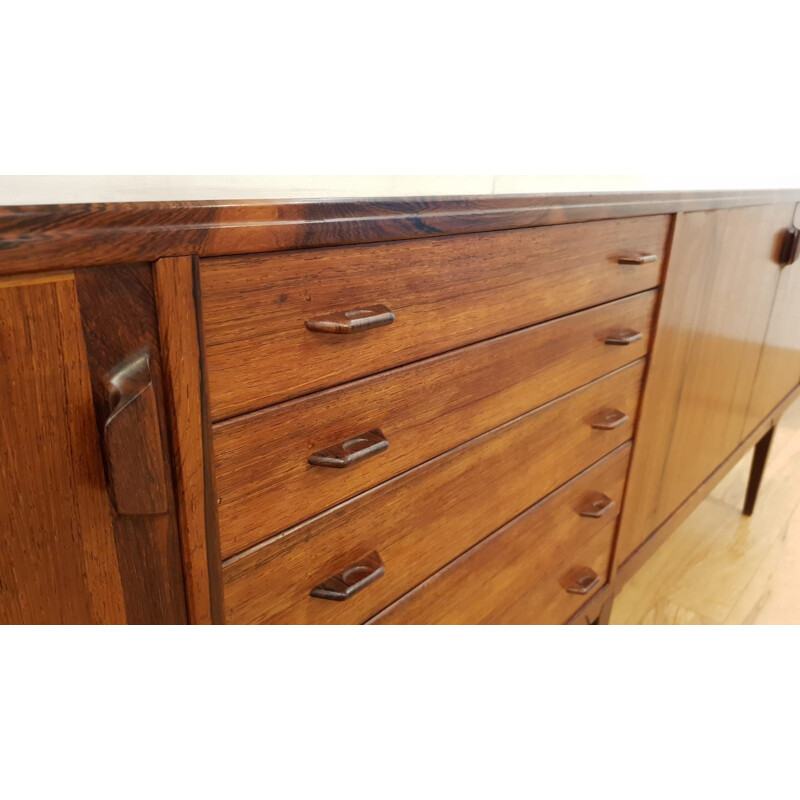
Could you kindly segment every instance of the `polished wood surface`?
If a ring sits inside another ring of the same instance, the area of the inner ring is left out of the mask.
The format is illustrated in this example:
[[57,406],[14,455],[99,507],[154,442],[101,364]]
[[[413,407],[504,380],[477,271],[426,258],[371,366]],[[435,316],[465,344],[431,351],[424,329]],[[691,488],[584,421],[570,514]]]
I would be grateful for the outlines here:
[[[276,533],[551,400],[647,354],[656,293],[651,291],[615,302],[296,400],[214,426],[214,439],[219,516],[223,556],[228,557]],[[308,465],[309,455],[377,428],[390,445],[364,462],[338,471]],[[621,326],[636,327],[645,337],[626,348],[603,344],[608,332]],[[629,424],[630,418],[613,408],[604,408],[591,425],[604,429]]]
[[169,425],[172,462],[175,473],[177,511],[190,621],[196,624],[207,624],[221,619],[221,602],[217,601],[219,608],[215,609],[212,600],[212,573],[221,569],[215,540],[210,551],[207,539],[207,520],[205,489],[205,454],[203,448],[203,425],[201,357],[194,299],[193,259],[189,257],[161,259],[153,266],[161,350],[164,364],[166,405]]
[[0,620],[3,624],[68,623],[120,623],[126,621],[125,600],[115,542],[111,507],[105,485],[99,435],[92,407],[92,391],[73,275],[67,273],[15,285],[0,281],[0,400],[4,412],[0,416],[0,563]]
[[[583,518],[579,511],[593,493],[601,491],[615,500],[617,508],[621,500],[631,447],[626,444],[481,542],[377,616],[372,622],[383,624],[560,624],[565,622],[585,603],[589,596],[606,578],[616,520],[616,512],[598,519]],[[588,570],[600,580],[590,591],[576,595],[569,591],[571,572],[575,570]]]
[[784,267],[780,270],[777,289],[749,403],[746,427],[749,431],[787,394],[800,383],[800,260]]
[[[633,423],[609,431],[592,428],[590,422],[600,408],[620,408],[634,420],[644,367],[640,361],[420,466],[224,563],[226,617],[229,622],[280,622],[349,623],[365,621],[405,592],[594,462],[631,438]],[[372,551],[379,552],[387,573],[365,590],[342,603],[324,602],[308,596],[311,589]]]
[[[161,359],[152,270],[149,265],[128,265],[110,269],[88,269],[77,272],[75,277],[97,426],[102,432],[109,412],[106,382],[109,374],[136,354],[147,353],[157,411],[163,462],[169,476],[168,506],[166,513],[142,515],[113,515],[115,539],[125,594],[128,621],[135,623],[184,623],[187,618],[179,533],[175,513],[173,474],[170,468],[169,435],[163,395]],[[131,442],[130,447],[135,448],[139,444]]]
[[622,562],[615,557],[612,562],[612,572],[615,590],[619,591],[641,567],[708,496],[735,466],[745,454],[749,452],[768,431],[778,425],[783,415],[800,397],[800,386],[793,390],[738,446],[683,502],[635,551]]
[[800,473],[800,398],[796,398],[779,422],[774,438],[758,503],[751,518],[741,514],[751,460],[750,450],[740,454],[733,468],[729,467],[708,497],[694,509],[621,590],[614,603],[610,624],[771,624],[800,625],[800,496],[797,477]]
[[56,268],[80,268],[130,262],[154,261],[161,257],[194,254],[208,256],[286,250],[529,227],[616,218],[800,201],[799,190],[739,191],[574,194],[366,199],[117,203],[11,206],[0,207],[0,274]]
[[[212,416],[218,420],[490,337],[653,287],[659,283],[660,263],[618,265],[619,254],[633,252],[662,254],[670,220],[663,216],[355,247],[200,261]],[[345,336],[308,332],[306,320],[333,310],[369,308],[374,303],[385,304],[397,317],[391,325]]]
[[777,259],[782,234],[793,215],[794,205],[773,206],[678,215],[653,348],[626,501],[621,520],[616,559],[621,564],[735,449],[748,433],[748,409],[780,274]]
[[168,511],[168,488],[156,393],[150,368],[150,356],[146,352],[137,355],[114,367],[106,379],[109,413],[103,428],[106,469],[113,505],[117,514],[162,514]]

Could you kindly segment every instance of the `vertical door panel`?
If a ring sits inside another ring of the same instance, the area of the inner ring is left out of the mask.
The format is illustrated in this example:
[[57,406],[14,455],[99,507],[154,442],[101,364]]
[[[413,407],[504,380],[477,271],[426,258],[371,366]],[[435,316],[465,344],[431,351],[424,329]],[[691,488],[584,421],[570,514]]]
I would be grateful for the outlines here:
[[[793,263],[780,268],[776,266],[775,270],[780,269],[778,287],[752,393],[746,426],[748,432],[755,428],[784,397],[800,383],[800,258]],[[795,225],[800,224],[800,219],[795,219]],[[799,215],[796,209],[795,218]]]
[[750,402],[780,274],[776,259],[781,235],[792,218],[793,206],[765,206],[680,214],[677,218],[659,317],[640,416],[617,548],[617,564],[625,560],[729,455],[748,432]]

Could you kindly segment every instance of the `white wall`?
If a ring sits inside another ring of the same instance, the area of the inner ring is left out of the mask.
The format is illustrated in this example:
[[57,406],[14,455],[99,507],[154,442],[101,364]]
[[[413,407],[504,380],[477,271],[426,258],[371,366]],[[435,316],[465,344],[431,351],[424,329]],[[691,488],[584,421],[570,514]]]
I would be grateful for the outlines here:
[[310,175],[290,176],[0,176],[0,205],[83,202],[331,197],[368,197],[479,194],[544,193],[610,191],[776,188],[793,188],[800,185],[797,175],[728,175],[722,176],[673,175],[631,175],[449,176],[415,175],[387,176],[358,175],[352,176]]

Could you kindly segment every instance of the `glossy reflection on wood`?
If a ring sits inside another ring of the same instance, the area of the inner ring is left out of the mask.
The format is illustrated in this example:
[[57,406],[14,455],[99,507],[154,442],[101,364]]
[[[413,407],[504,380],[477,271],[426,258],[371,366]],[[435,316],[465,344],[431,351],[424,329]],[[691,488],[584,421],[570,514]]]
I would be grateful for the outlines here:
[[[412,470],[229,561],[224,566],[226,617],[229,622],[328,623],[362,622],[550,492],[632,437],[632,423],[613,430],[595,430],[590,423],[600,407],[615,407],[626,411],[633,421],[643,374],[643,362],[638,362]],[[376,550],[385,564],[385,576],[343,603],[330,603],[308,597],[311,589]]]
[[[217,420],[504,333],[654,287],[659,283],[660,262],[620,266],[618,256],[629,251],[662,254],[669,225],[668,217],[643,218],[386,244],[207,260],[200,262],[212,415]],[[343,336],[313,333],[306,329],[308,318],[345,309],[367,309],[379,302],[396,314],[393,324]]]
[[161,458],[168,476],[167,510],[158,514],[114,514],[113,525],[125,596],[127,621],[135,624],[186,623],[187,615],[179,532],[175,512],[174,487],[170,465],[169,437],[163,392],[160,342],[151,265],[120,265],[113,269],[86,269],[76,274],[76,284],[97,425],[102,432],[109,412],[106,382],[110,374],[137,354],[147,353],[156,411],[148,416],[147,425],[159,425],[158,437],[152,429],[145,434],[148,445],[135,430],[131,431],[127,448],[153,447],[157,438],[161,447]]
[[781,235],[795,211],[793,205],[682,214],[677,220],[648,377],[617,548],[617,563],[623,562],[736,448],[755,423],[747,415],[780,274],[777,259]]
[[377,616],[372,622],[383,624],[563,624],[587,601],[590,592],[577,595],[564,589],[564,583],[575,570],[588,570],[599,578],[598,586],[604,582],[608,571],[611,544],[616,523],[615,512],[597,520],[581,517],[580,510],[586,499],[599,490],[613,498],[618,508],[622,495],[631,446],[625,445],[480,543]]
[[73,276],[64,275],[26,285],[0,285],[0,394],[3,412],[0,416],[0,566],[0,621],[4,624],[121,623],[126,621],[125,601],[114,537],[113,515],[106,490],[99,435],[95,422],[90,379]]
[[800,625],[800,502],[797,479],[800,474],[800,401],[799,397],[785,414],[776,429],[758,502],[752,516],[743,516],[742,510],[752,458],[752,451],[743,452],[707,498],[692,511],[622,589],[615,601],[611,624],[771,624]]
[[201,355],[194,298],[194,270],[192,257],[162,259],[155,264],[154,274],[161,346],[164,363],[167,414],[171,433],[170,440],[176,483],[177,510],[190,620],[196,624],[205,624],[222,619],[220,583],[221,579],[217,538],[208,543],[209,533],[215,531],[214,515],[209,516],[206,507],[206,455],[204,451],[204,411],[202,405]]
[[746,428],[751,430],[784,397],[800,383],[800,261],[781,268],[774,302],[749,403]]
[[[214,431],[219,516],[223,557],[228,557],[265,538],[327,508],[647,354],[656,292],[649,292],[488,341],[216,425]],[[308,456],[372,429],[379,429],[390,446],[362,463],[338,471],[308,465]],[[603,343],[608,331],[622,325],[633,326],[645,332],[643,339],[627,347],[608,347]],[[592,421],[596,427],[613,428],[631,421],[615,409],[602,408],[603,421]]]
[[106,203],[0,207],[0,274],[70,267],[78,268],[145,261],[191,253],[206,257],[426,237],[688,211],[798,201],[798,190],[777,191],[614,193],[330,200],[242,200],[197,202]]

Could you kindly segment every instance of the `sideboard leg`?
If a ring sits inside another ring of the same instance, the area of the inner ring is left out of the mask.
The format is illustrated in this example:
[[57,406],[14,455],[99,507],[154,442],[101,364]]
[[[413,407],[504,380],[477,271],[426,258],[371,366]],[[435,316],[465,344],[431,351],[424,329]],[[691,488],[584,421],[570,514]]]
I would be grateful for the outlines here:
[[600,625],[608,625],[610,620],[611,613],[614,599],[614,595],[611,595],[602,606],[598,617],[593,624]]
[[773,437],[775,427],[771,427],[755,445],[743,512],[744,515],[751,516],[754,509]]

